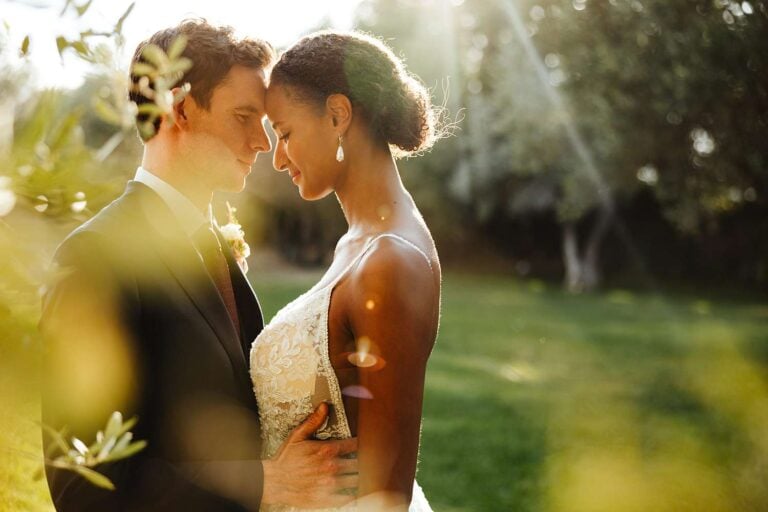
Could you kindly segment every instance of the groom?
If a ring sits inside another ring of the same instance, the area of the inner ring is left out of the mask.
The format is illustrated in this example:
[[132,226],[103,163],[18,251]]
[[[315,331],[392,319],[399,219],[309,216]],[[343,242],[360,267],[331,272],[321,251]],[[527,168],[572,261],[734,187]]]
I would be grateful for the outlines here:
[[[279,503],[310,508],[336,507],[351,499],[339,490],[342,473],[356,473],[356,460],[343,457],[355,451],[355,440],[314,442],[311,437],[329,413],[324,405],[294,431],[274,459],[261,461],[258,411],[248,374],[249,345],[264,326],[257,299],[208,212],[213,191],[241,191],[257,154],[271,149],[262,121],[265,71],[274,57],[272,47],[260,40],[234,38],[231,28],[214,27],[202,20],[189,20],[157,33],[138,47],[133,62],[140,62],[142,49],[150,42],[166,50],[179,34],[188,38],[184,55],[195,63],[179,83],[190,82],[191,93],[174,107],[174,118],[166,117],[156,123],[156,134],[144,143],[144,160],[120,197],[67,237],[54,256],[62,274],[45,296],[41,326],[46,342],[46,389],[43,399],[43,421],[58,430],[66,425],[68,434],[90,444],[113,410],[139,418],[133,437],[149,443],[143,452],[123,460],[97,466],[117,487],[113,492],[98,488],[72,472],[46,467],[51,496],[58,511],[120,511],[125,510],[218,511],[258,510],[260,505]],[[131,98],[140,105],[150,100],[134,92]]]

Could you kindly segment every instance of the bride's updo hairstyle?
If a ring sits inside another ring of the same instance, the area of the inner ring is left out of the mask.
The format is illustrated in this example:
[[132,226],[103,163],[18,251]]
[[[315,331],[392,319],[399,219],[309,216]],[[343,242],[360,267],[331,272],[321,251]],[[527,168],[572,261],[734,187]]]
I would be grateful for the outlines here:
[[271,72],[270,85],[285,86],[290,97],[324,108],[327,97],[333,94],[342,94],[348,97],[356,114],[362,115],[374,140],[389,145],[396,156],[408,156],[428,150],[436,140],[437,111],[431,103],[430,96],[423,84],[406,70],[402,61],[379,39],[357,32],[320,31],[304,37],[282,54]]

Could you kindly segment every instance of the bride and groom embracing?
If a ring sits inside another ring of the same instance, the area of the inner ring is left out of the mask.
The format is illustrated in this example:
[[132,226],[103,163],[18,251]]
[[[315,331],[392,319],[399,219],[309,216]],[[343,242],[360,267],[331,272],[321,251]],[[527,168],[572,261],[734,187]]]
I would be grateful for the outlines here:
[[[140,419],[133,433],[149,445],[133,457],[98,467],[117,487],[113,492],[94,487],[75,473],[47,467],[48,485],[58,511],[170,510],[181,511],[289,510],[294,509],[431,510],[415,480],[426,363],[436,338],[440,305],[441,265],[428,229],[400,179],[392,151],[411,153],[428,148],[435,138],[434,113],[427,92],[383,43],[364,34],[321,32],[302,38],[276,60],[271,46],[261,40],[234,38],[231,28],[213,26],[202,20],[188,20],[154,35],[138,47],[133,62],[140,62],[143,47],[150,42],[166,50],[179,34],[187,38],[184,54],[194,62],[180,82],[191,84],[190,94],[174,106],[174,114],[157,121],[156,134],[144,142],[143,162],[121,196],[74,232],[59,246],[54,260],[63,272],[45,296],[41,326],[46,340],[47,385],[43,398],[43,422],[88,440],[114,409]],[[335,192],[350,228],[337,244],[331,267],[315,286],[286,306],[265,327],[257,299],[209,211],[213,191],[241,191],[258,153],[272,149],[262,121],[266,115],[277,137],[274,169],[287,172],[302,198],[314,201]],[[103,378],[92,382],[81,363]],[[132,97],[139,105],[150,100],[133,91]],[[88,388],[90,399],[84,402],[76,390]]]

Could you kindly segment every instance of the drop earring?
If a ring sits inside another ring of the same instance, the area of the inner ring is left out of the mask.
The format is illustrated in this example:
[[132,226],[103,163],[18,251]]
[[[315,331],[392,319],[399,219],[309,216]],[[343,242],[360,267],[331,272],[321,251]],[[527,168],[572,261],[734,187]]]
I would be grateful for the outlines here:
[[343,147],[342,145],[343,139],[341,135],[339,135],[338,138],[338,146],[336,154],[336,158],[337,162],[343,162],[345,157]]

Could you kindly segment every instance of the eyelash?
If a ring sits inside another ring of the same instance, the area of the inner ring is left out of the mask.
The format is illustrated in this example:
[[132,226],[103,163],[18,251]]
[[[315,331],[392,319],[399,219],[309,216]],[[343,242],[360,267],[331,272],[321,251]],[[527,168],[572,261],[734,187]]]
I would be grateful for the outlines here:
[[290,133],[287,133],[280,137],[279,138],[280,140],[284,142],[288,142],[288,140]]
[[248,121],[249,117],[250,116],[237,114],[236,117],[237,118],[239,122],[244,123]]

